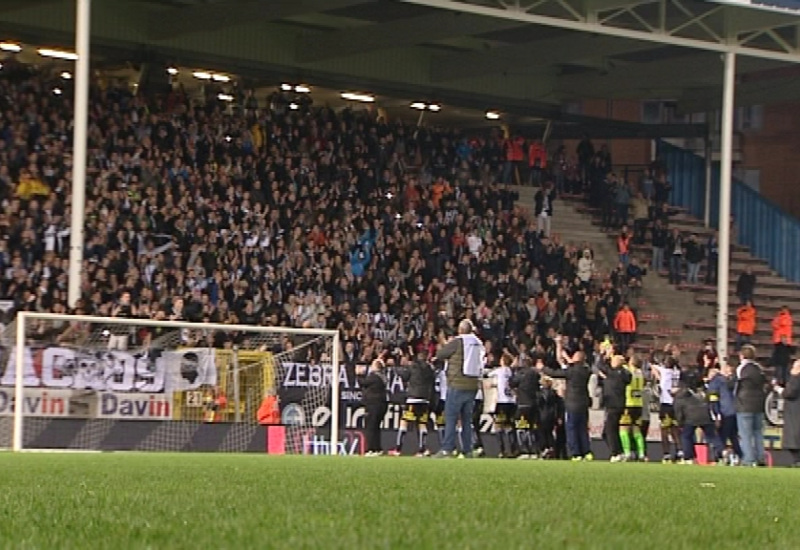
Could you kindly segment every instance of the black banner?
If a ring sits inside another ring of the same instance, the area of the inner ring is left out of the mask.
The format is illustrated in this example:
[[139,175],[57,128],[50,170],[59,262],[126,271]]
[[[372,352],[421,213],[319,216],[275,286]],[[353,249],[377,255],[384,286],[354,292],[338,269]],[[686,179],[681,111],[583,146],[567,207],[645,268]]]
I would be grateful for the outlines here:
[[[309,390],[322,390],[326,392],[332,381],[332,368],[328,365],[283,362],[279,367],[279,389],[281,400],[297,403],[301,403]],[[361,401],[361,389],[353,366],[340,365],[339,369],[338,382],[340,390],[340,401],[349,403]],[[387,396],[390,403],[404,403],[406,396],[405,384],[400,375],[400,369],[390,368],[385,370],[387,377]]]
[[[47,419],[46,425],[25,431],[25,449],[71,449],[88,448],[79,444],[86,433],[92,431],[91,423],[97,424],[97,433],[104,434],[92,442],[90,449],[102,451],[238,452],[267,453],[269,447],[268,428],[251,424],[184,422],[116,421],[85,419]],[[303,444],[293,450],[308,455],[329,455],[331,450],[330,433],[326,428],[309,429],[301,434]],[[337,446],[337,453],[341,455],[362,455],[365,450],[365,437],[362,429],[342,429]],[[786,451],[775,449],[772,445],[773,441],[767,441],[767,448],[775,466],[789,466],[792,462],[791,455]],[[487,457],[495,457],[500,449],[495,434],[484,434],[482,438]],[[396,430],[386,428],[382,433],[382,446],[385,451],[394,447]],[[599,461],[608,458],[607,446],[602,441],[592,440],[592,450]],[[416,450],[415,435],[412,431],[406,439],[403,453],[412,456]],[[647,445],[650,458],[656,460],[662,456],[660,443],[651,443]],[[432,453],[440,449],[437,435],[429,434],[428,447]],[[230,443],[232,437],[238,442],[238,446],[232,450]],[[0,424],[6,420],[10,423],[10,419],[0,419]]]

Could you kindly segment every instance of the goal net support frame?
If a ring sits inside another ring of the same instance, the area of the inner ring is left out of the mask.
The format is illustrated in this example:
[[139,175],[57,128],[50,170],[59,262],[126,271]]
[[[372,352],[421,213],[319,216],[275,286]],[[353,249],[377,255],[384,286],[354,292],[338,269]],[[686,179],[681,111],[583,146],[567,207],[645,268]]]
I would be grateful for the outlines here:
[[[331,338],[330,357],[331,379],[330,388],[330,437],[329,453],[333,455],[338,453],[340,410],[340,390],[338,382],[340,368],[341,346],[339,331],[330,329],[311,329],[288,327],[236,325],[177,321],[158,321],[149,319],[121,318],[29,312],[23,311],[16,314],[13,344],[7,341],[5,345],[13,345],[14,363],[14,401],[12,429],[12,452],[24,452],[24,438],[26,375],[26,348],[28,344],[27,330],[32,322],[71,323],[86,323],[92,325],[102,325],[106,327],[126,326],[177,331],[213,331],[282,336],[306,336],[310,338]],[[231,360],[235,394],[238,399],[239,385],[239,372],[238,357],[235,347]],[[241,413],[237,407],[235,421],[241,421]]]

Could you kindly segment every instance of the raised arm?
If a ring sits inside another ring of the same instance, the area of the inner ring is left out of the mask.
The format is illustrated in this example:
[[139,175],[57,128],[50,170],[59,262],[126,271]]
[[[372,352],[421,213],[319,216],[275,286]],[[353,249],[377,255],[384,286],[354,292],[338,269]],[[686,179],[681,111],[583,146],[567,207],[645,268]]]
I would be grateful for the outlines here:
[[436,354],[436,359],[442,361],[446,360],[453,356],[458,350],[461,343],[459,339],[453,338],[445,344],[439,348]]

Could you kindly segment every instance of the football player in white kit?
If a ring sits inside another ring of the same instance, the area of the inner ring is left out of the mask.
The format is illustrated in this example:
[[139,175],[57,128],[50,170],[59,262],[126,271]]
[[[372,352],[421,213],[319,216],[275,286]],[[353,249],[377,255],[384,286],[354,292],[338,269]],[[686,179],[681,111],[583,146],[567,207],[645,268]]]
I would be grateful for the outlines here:
[[516,438],[514,432],[513,422],[515,414],[516,398],[509,383],[513,375],[512,366],[515,361],[508,352],[504,352],[501,357],[499,366],[491,371],[489,375],[493,380],[493,385],[496,389],[496,405],[494,413],[494,430],[498,437],[500,450],[498,458],[514,457],[518,452]]
[[[662,449],[664,454],[662,462],[667,463],[684,458],[681,446],[680,428],[675,417],[674,406],[674,396],[678,389],[678,384],[680,377],[680,368],[673,357],[656,354],[651,370],[653,376],[659,383],[660,390],[659,395],[660,402],[659,415],[661,430]],[[675,455],[671,454],[670,436],[675,447]]]

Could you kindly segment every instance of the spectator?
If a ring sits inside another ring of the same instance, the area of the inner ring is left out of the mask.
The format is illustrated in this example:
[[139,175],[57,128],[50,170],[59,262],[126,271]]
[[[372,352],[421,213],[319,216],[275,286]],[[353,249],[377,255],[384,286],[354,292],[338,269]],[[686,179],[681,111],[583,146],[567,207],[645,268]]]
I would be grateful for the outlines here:
[[562,145],[557,150],[553,158],[551,173],[554,179],[556,194],[561,195],[567,191],[566,182],[567,173],[569,169],[564,146]]
[[667,254],[669,254],[669,284],[681,285],[682,265],[684,253],[684,244],[683,239],[678,229],[673,229],[666,242],[667,248]]
[[626,282],[628,290],[628,298],[634,300],[638,300],[643,286],[643,278],[647,273],[646,269],[639,265],[637,258],[632,258],[631,261],[626,270]]
[[602,227],[603,231],[608,231],[614,226],[615,220],[615,212],[617,185],[616,176],[612,172],[607,175],[598,182],[599,191],[597,199],[601,205]]
[[23,168],[20,173],[19,183],[16,189],[16,197],[24,201],[29,201],[35,198],[49,197],[51,191],[50,187],[41,180],[38,176],[38,169],[36,164],[31,164],[28,169]]
[[667,203],[663,203],[653,208],[653,220],[661,222],[662,227],[668,228],[670,224],[670,218],[675,215],[675,211],[671,210],[669,205]]
[[589,179],[589,168],[590,164],[595,157],[595,149],[588,135],[584,135],[578,145],[576,150],[581,180],[585,185]]
[[612,157],[607,144],[603,144],[600,148],[596,155],[599,160],[600,165],[605,174],[612,169],[611,168],[613,165],[612,161]]
[[625,179],[620,179],[616,189],[615,197],[616,213],[616,226],[628,226],[628,217],[631,200],[631,190],[629,185]]
[[755,288],[757,280],[755,274],[753,274],[750,266],[748,265],[738,278],[737,283],[736,292],[741,304],[745,304],[748,302],[753,302]]
[[656,173],[655,186],[655,201],[657,209],[669,203],[669,197],[672,187],[672,186],[668,180],[666,173],[662,172],[657,174]]
[[788,306],[783,305],[771,324],[772,328],[772,333],[773,353],[771,362],[776,371],[778,384],[782,386],[786,384],[787,378],[788,366],[793,349],[792,347],[793,327],[793,320]]
[[651,231],[652,259],[652,270],[657,274],[663,269],[664,263],[664,250],[667,245],[668,236],[668,232],[662,225],[661,220],[656,219]]
[[716,230],[710,235],[706,245],[706,250],[708,259],[705,280],[706,285],[717,285],[717,278],[719,254],[719,246],[717,232]]
[[743,345],[750,344],[756,328],[757,312],[749,299],[745,304],[739,307],[737,311],[737,331],[736,352],[740,351]]
[[555,198],[555,192],[552,183],[548,182],[535,194],[535,214],[537,222],[537,231],[540,236],[550,237],[553,212],[553,205]]
[[524,158],[524,138],[517,136],[509,136],[505,141],[504,145],[506,157],[506,161],[503,171],[502,182],[506,184],[512,183],[511,177],[513,173],[515,185],[521,185],[522,183],[520,172]]
[[624,303],[622,307],[618,312],[614,320],[614,326],[618,339],[618,343],[621,350],[627,350],[634,341],[637,329],[637,324],[635,316],[627,303]]
[[594,336],[596,341],[602,341],[607,338],[615,336],[614,327],[614,323],[610,317],[606,305],[600,305],[595,321]]
[[760,366],[755,362],[756,354],[755,347],[745,344],[739,354],[740,363],[730,381],[729,386],[734,393],[738,428],[741,439],[742,457],[742,464],[746,466],[756,466],[765,464],[764,440],[763,435],[764,409],[766,380]]
[[631,238],[627,230],[627,226],[623,225],[620,233],[617,239],[617,246],[619,262],[626,268],[628,264]]
[[692,285],[697,285],[700,267],[700,264],[705,254],[703,246],[698,240],[697,234],[692,234],[686,243],[685,248],[685,256],[687,264],[687,284]]
[[591,251],[586,248],[578,262],[578,276],[583,286],[588,286],[595,272],[595,266]]
[[[110,330],[111,334],[109,335],[108,350],[119,350],[124,351],[128,349],[129,339],[132,327],[129,325],[111,325]],[[131,295],[129,291],[125,290],[121,292],[119,300],[112,310],[111,317],[120,318],[134,318],[137,314],[136,308],[131,304]]]
[[793,467],[800,467],[800,360],[795,360],[792,366],[788,380],[784,389],[779,389],[784,401],[784,408],[783,413],[784,423],[782,429],[782,446],[791,452],[793,463]]
[[631,206],[634,223],[634,243],[638,245],[645,245],[647,227],[650,216],[650,203],[640,190],[631,201]]
[[650,168],[646,168],[644,171],[639,183],[639,188],[641,192],[643,197],[648,203],[653,200],[654,196],[654,181],[652,175],[652,171]]
[[543,144],[539,140],[535,140],[530,143],[528,154],[528,158],[530,175],[529,182],[532,185],[538,187],[542,185],[542,175],[547,167],[547,153]]

